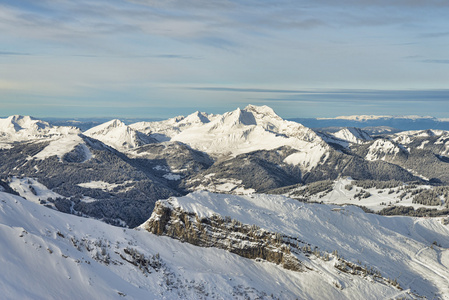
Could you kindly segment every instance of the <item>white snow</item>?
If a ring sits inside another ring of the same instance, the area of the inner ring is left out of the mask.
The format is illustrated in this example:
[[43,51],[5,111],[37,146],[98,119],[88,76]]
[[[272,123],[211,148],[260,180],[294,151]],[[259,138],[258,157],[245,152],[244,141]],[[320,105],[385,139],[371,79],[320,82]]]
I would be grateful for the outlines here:
[[340,130],[333,134],[335,137],[348,142],[350,143],[359,144],[372,140],[372,139],[369,135],[369,134],[358,128],[350,127],[346,128],[344,128]]
[[[288,271],[274,264],[245,259],[226,251],[212,248],[201,248],[166,237],[158,237],[148,232],[114,227],[98,221],[60,213],[24,200],[16,196],[0,193],[0,269],[0,289],[4,300],[21,299],[218,299],[270,298],[270,294],[279,299],[365,299],[373,295],[383,298],[390,298],[401,291],[381,284],[375,284],[359,277],[339,276],[333,269],[331,262],[313,264],[317,271],[303,272]],[[132,258],[126,254],[125,249],[134,249],[148,258],[158,255],[163,266],[158,272],[149,267],[150,273],[145,273],[128,261]],[[427,264],[428,253],[424,251],[417,257]],[[108,256],[109,264],[101,263],[97,258]],[[343,290],[336,288],[334,282],[339,282],[344,286]]]
[[138,147],[151,142],[151,138],[141,133],[129,126],[128,126],[118,119],[115,119],[102,124],[101,124],[86,131],[83,133],[86,135],[99,140],[107,145],[112,147],[120,151],[124,151]]
[[277,116],[271,108],[264,106],[261,107],[250,105],[242,110],[240,109],[217,116],[208,123],[200,123],[192,126],[176,134],[171,137],[172,141],[179,141],[188,144],[193,148],[210,154],[214,156],[229,156],[233,157],[240,154],[260,150],[270,150],[284,146],[289,146],[303,153],[290,161],[300,165],[309,170],[318,164],[323,154],[327,151],[328,147],[321,138],[311,130],[298,123],[286,121]]
[[372,161],[377,160],[385,160],[387,156],[391,156],[393,157],[397,155],[401,150],[406,152],[406,150],[401,148],[399,145],[395,144],[391,141],[386,139],[377,139],[370,145],[368,149],[368,153],[366,154],[365,159]]
[[127,181],[119,184],[117,183],[110,183],[102,181],[89,181],[91,182],[87,182],[78,184],[78,186],[85,188],[96,189],[100,189],[107,192],[112,191],[118,187],[123,187],[133,182],[131,181]]
[[212,120],[217,117],[216,115],[206,114],[207,113],[196,111],[198,112],[193,113],[186,117],[182,116],[178,116],[167,120],[155,122],[142,122],[134,123],[129,126],[134,129],[149,135],[160,142],[170,141],[172,137],[189,128],[195,126],[200,126],[204,124],[208,123]]
[[181,175],[177,174],[169,173],[165,174],[163,176],[165,179],[174,181],[179,180],[182,178]]
[[69,134],[62,137],[51,141],[50,144],[41,151],[32,157],[38,159],[43,160],[52,156],[57,156],[61,160],[64,155],[74,150],[76,146],[79,146],[85,158],[84,162],[89,160],[94,156],[91,152],[80,135],[76,134]]
[[[385,276],[396,279],[405,290],[415,291],[419,294],[431,298],[435,295],[443,299],[449,299],[449,266],[446,261],[449,254],[449,227],[442,225],[439,218],[386,217],[367,213],[353,206],[347,206],[335,211],[332,206],[302,203],[282,196],[262,195],[241,196],[213,194],[206,192],[196,192],[183,197],[171,198],[166,202],[173,207],[179,207],[185,211],[197,213],[200,218],[214,215],[229,216],[246,224],[254,224],[271,232],[280,232],[300,239],[329,252],[336,250],[347,259],[354,262],[358,260],[376,268]],[[371,294],[359,298],[397,298],[392,295],[378,296]],[[345,286],[355,288],[349,278],[339,277]],[[329,276],[336,275],[321,268],[319,272]],[[435,240],[441,247],[431,246]]]
[[213,174],[208,174],[204,176],[204,180],[197,178],[188,182],[191,183],[197,181],[201,181],[201,184],[195,187],[194,190],[199,191],[206,190],[212,192],[220,193],[245,194],[251,194],[255,192],[255,190],[251,188],[245,188],[243,184],[242,185],[242,180],[238,180],[233,178],[214,178],[215,173],[211,173]]
[[[350,184],[353,180],[350,178],[338,178],[333,185],[333,190],[329,193],[320,193],[307,197],[309,202],[322,202],[327,204],[346,205],[353,205],[364,206],[376,212],[392,205],[397,206],[410,206],[416,209],[423,207],[430,209],[436,209],[440,210],[446,208],[443,206],[430,206],[413,203],[413,197],[409,191],[406,196],[401,199],[400,196],[403,192],[397,188],[387,189],[379,189],[373,188],[363,189],[365,191],[370,192],[371,197],[359,199],[354,197],[362,190],[362,187],[355,186],[350,190],[346,190],[345,186]],[[426,185],[421,185],[416,188],[419,189],[428,189],[432,186]],[[390,189],[394,193],[389,193]]]
[[51,126],[49,123],[26,116],[15,115],[4,119],[0,119],[0,140],[2,143],[8,143],[26,141],[41,139],[53,139],[70,134],[77,134],[81,132],[74,127],[58,126]]
[[308,171],[320,162],[320,158],[327,152],[328,147],[321,138],[311,130],[297,123],[283,120],[270,108],[266,106],[260,106],[248,105],[244,110],[239,109],[220,115],[213,115],[197,112],[186,117],[182,116],[159,122],[142,122],[133,124],[129,126],[161,141],[179,141],[189,145],[194,149],[205,152],[213,156],[228,157],[234,157],[241,154],[259,150],[270,150],[287,145],[302,153],[295,156],[286,161],[301,166]]
[[19,193],[22,197],[32,202],[36,203],[40,203],[40,200],[46,200],[49,198],[66,198],[61,195],[50,190],[42,184],[36,180],[32,178],[25,177],[21,178],[15,177],[11,177],[11,181],[9,183],[10,187],[15,191]]

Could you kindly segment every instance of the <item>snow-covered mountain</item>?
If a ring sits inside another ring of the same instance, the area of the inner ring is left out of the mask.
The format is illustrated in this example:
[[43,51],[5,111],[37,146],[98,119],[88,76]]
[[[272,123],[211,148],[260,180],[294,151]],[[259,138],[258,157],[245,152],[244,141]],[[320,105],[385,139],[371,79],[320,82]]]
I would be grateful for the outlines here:
[[142,122],[134,123],[129,126],[134,129],[144,133],[156,139],[161,142],[168,141],[175,136],[181,132],[191,127],[203,125],[218,117],[218,115],[207,114],[207,113],[197,111],[191,114],[186,117],[182,116],[179,116],[162,121],[150,122]]
[[387,139],[376,139],[368,148],[368,152],[365,157],[368,161],[380,160],[384,160],[388,159],[392,160],[400,153],[408,154],[407,150],[399,144],[393,142]]
[[[328,284],[338,288],[332,295],[335,299],[342,297],[346,298],[367,299],[413,297],[410,291],[430,298],[435,295],[444,299],[448,297],[449,254],[447,237],[449,228],[441,223],[439,219],[421,219],[398,217],[383,217],[366,213],[355,207],[334,207],[306,204],[285,197],[262,195],[242,196],[220,195],[203,192],[198,192],[179,198],[173,198],[158,202],[151,218],[140,227],[157,234],[165,235],[198,245],[218,247],[246,257],[259,257],[265,260],[274,262],[286,268],[299,268],[304,279],[311,273],[318,273],[322,275],[319,285],[324,285],[318,290],[324,290]],[[368,269],[377,270],[380,277],[373,276],[366,273],[360,277],[346,274],[342,265],[349,265],[356,262]],[[390,290],[381,277],[393,279],[398,283],[399,289]],[[329,297],[326,291],[322,296],[302,294],[301,298],[325,298]],[[360,289],[366,289],[368,283],[371,295],[360,293]],[[270,247],[276,247],[277,242],[279,249],[273,251],[282,257],[270,253]],[[317,256],[311,254],[307,249],[316,249]],[[283,250],[282,243],[288,244],[288,249]],[[323,256],[324,261],[316,259]],[[435,241],[440,246],[432,245]]]
[[6,143],[27,141],[41,139],[50,139],[60,137],[69,134],[76,134],[81,132],[74,127],[56,126],[52,126],[48,123],[40,120],[35,119],[29,116],[14,115],[4,119],[0,119],[0,143]]
[[[132,124],[128,126],[118,120],[112,120],[82,133],[72,127],[53,127],[43,122],[24,117],[11,117],[7,119],[17,123],[16,129],[33,128],[37,132],[42,131],[59,133],[39,138],[34,134],[21,141],[14,140],[14,135],[5,136],[0,153],[2,178],[22,192],[23,196],[64,211],[97,218],[115,224],[134,226],[144,221],[144,213],[153,209],[156,200],[200,190],[240,194],[268,192],[292,185],[305,184],[351,176],[356,180],[396,180],[405,182],[416,181],[448,184],[449,140],[445,131],[433,130],[418,132],[405,132],[372,137],[357,128],[348,128],[335,132],[316,132],[296,122],[283,120],[268,106],[249,106],[219,115],[196,112],[186,117],[178,117],[163,121]],[[45,192],[37,184],[41,184],[49,190]]]
[[[136,123],[128,126],[116,119],[82,133],[74,127],[58,127],[29,117],[13,116],[0,121],[0,268],[5,271],[0,277],[2,297],[8,299],[59,299],[63,298],[134,299],[295,299],[363,299],[430,298],[449,299],[449,279],[448,225],[449,201],[449,138],[448,131],[436,130],[408,131],[372,136],[357,128],[316,132],[298,123],[282,120],[269,106],[249,106],[219,115],[196,112],[186,117],[177,117],[165,121]],[[305,202],[317,202],[342,205],[348,203],[362,206],[385,215],[441,216],[436,218],[387,217],[365,213],[356,207],[319,205]],[[287,195],[298,200],[279,196],[256,194],[261,192]],[[5,193],[14,191],[29,201]],[[92,218],[97,220],[65,215],[60,212]],[[138,230],[125,229],[143,224]],[[109,223],[125,228],[110,227]]]
[[129,149],[135,148],[143,145],[155,142],[157,141],[125,124],[121,120],[115,119],[92,128],[91,128],[83,133],[88,136],[96,139],[101,141],[106,144],[120,151],[125,151]]
[[285,159],[285,162],[294,165],[300,165],[307,170],[317,166],[324,155],[325,156],[328,148],[327,144],[313,131],[297,123],[283,120],[269,107],[248,105],[244,110],[239,109],[220,115],[209,115],[197,112],[185,118],[179,117],[171,119],[167,121],[147,123],[140,123],[129,125],[133,128],[138,129],[162,140],[178,141],[189,145],[194,149],[205,152],[215,157],[234,157],[240,154],[261,150],[270,150],[285,146],[291,147],[297,151]]
[[[369,299],[416,299],[421,296],[448,299],[449,253],[447,239],[449,228],[436,219],[420,219],[408,217],[385,217],[367,214],[354,207],[333,207],[302,203],[280,196],[257,195],[242,197],[201,192],[160,202],[158,207],[165,208],[168,219],[158,218],[158,214],[165,209],[155,211],[149,220],[137,230],[117,228],[98,221],[67,215],[42,207],[16,196],[0,192],[0,266],[5,272],[0,273],[2,299],[144,299]],[[199,238],[205,241],[217,239],[217,246],[202,247],[183,242],[189,230],[200,230]],[[173,233],[172,238],[148,233],[152,226],[163,228],[166,221],[165,228]],[[178,226],[177,217],[182,215],[189,228]],[[218,230],[227,230],[229,235],[209,235]],[[283,252],[268,253],[269,247],[279,247]],[[290,269],[294,260],[301,269]],[[254,253],[254,259],[243,258],[249,253]],[[281,256],[281,263],[271,260]],[[224,243],[229,245],[228,249],[219,247]]]
[[358,128],[352,127],[347,127],[349,128],[344,128],[340,130],[333,134],[335,137],[341,139],[350,143],[359,144],[368,141],[372,140],[371,136],[366,132]]
[[[194,148],[208,153],[218,155],[229,154],[233,156],[258,150],[269,150],[285,146],[289,146],[301,152],[303,157],[314,165],[318,164],[317,157],[319,159],[325,152],[326,146],[321,139],[311,130],[297,123],[286,121],[276,115],[272,109],[266,106],[259,107],[250,105],[243,110],[239,109],[226,113],[203,126],[192,127],[171,138],[186,143],[190,145]],[[295,158],[289,158],[293,161]]]

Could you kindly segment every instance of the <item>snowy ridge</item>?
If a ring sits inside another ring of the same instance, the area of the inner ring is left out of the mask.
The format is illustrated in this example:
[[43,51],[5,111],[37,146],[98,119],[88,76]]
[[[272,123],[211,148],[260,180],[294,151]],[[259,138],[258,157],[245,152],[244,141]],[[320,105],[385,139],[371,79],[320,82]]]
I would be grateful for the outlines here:
[[41,151],[32,157],[40,160],[44,160],[52,156],[57,156],[59,159],[61,161],[65,154],[69,153],[76,149],[83,158],[83,162],[87,161],[93,157],[93,155],[87,146],[83,138],[80,134],[69,134],[60,138],[52,140],[48,146]]
[[288,146],[295,149],[300,153],[293,158],[288,160],[289,163],[301,165],[305,169],[309,170],[319,164],[322,157],[327,154],[328,146],[320,137],[311,130],[298,123],[286,121],[276,115],[271,108],[265,106],[259,107],[251,105],[242,110],[238,109],[216,117],[208,123],[200,126],[193,126],[172,137],[172,140],[184,142],[193,148],[215,156],[224,156],[228,155],[233,156],[258,150],[270,150],[284,146]]
[[358,128],[353,127],[349,127],[340,130],[332,135],[336,136],[334,137],[341,139],[350,143],[359,144],[368,141],[372,140],[372,139],[369,134],[362,130]]
[[391,159],[395,157],[398,153],[403,152],[408,152],[404,148],[397,144],[389,140],[385,139],[377,139],[368,147],[368,152],[364,158],[370,161],[379,160],[386,160],[387,157]]
[[[239,196],[214,194],[206,192],[196,192],[186,196],[173,198],[163,201],[165,205],[175,211],[194,213],[199,220],[216,216],[229,216],[230,220],[236,220],[244,224],[252,224],[270,232],[279,232],[306,242],[330,253],[336,250],[349,261],[361,261],[379,270],[382,275],[397,279],[404,292],[397,291],[390,295],[371,294],[364,297],[375,298],[394,298],[407,295],[407,291],[414,291],[427,297],[437,295],[443,299],[449,299],[448,279],[449,275],[449,243],[446,238],[449,233],[449,228],[441,223],[439,219],[420,219],[408,217],[386,217],[365,213],[359,209],[351,206],[335,207],[303,203],[282,196],[262,195]],[[323,269],[317,261],[309,263],[307,259],[301,258],[303,263],[313,269],[318,269],[323,276],[332,278],[343,287],[342,292],[356,289],[349,279],[333,273],[332,268]],[[434,241],[441,243],[441,247],[431,246]],[[364,288],[364,283],[358,283],[358,288]],[[158,217],[154,214],[148,222]]]
[[[2,256],[0,267],[9,272],[0,272],[0,284],[3,299],[148,299],[230,299],[235,298],[258,299],[318,299],[364,299],[375,295],[379,298],[392,298],[407,295],[408,291],[402,291],[387,285],[373,283],[359,276],[339,275],[333,266],[334,261],[311,260],[318,272],[300,272],[290,271],[271,263],[249,260],[220,249],[197,247],[165,237],[159,237],[144,231],[125,229],[108,225],[98,221],[64,214],[42,207],[16,196],[0,193],[0,249]],[[415,289],[438,292],[418,276],[415,280]],[[422,249],[418,256],[419,262],[430,263],[428,250]],[[432,231],[438,232],[442,229],[437,226]],[[435,223],[428,222],[427,228]],[[310,206],[313,212],[316,206]]]
[[415,139],[420,138],[426,138],[436,136],[440,136],[443,138],[449,138],[449,132],[442,130],[432,130],[428,129],[430,130],[419,130],[405,131],[394,134],[391,139],[394,141],[404,145],[412,143]]
[[104,123],[92,128],[84,132],[85,135],[99,140],[104,143],[120,151],[125,151],[134,148],[150,143],[155,141],[147,136],[128,126],[121,121],[117,119]]
[[182,116],[178,116],[167,120],[155,122],[142,122],[134,123],[129,126],[134,129],[144,133],[154,138],[160,142],[168,141],[174,136],[178,134],[182,131],[187,129],[193,126],[200,126],[204,124],[208,123],[216,117],[216,116],[197,111],[197,112],[191,114],[186,117]]
[[4,119],[0,119],[0,141],[4,143],[8,143],[26,141],[41,139],[52,139],[71,134],[80,134],[79,130],[73,127],[56,126],[52,126],[48,123],[40,120],[35,119],[29,116],[14,115]]
[[290,164],[299,165],[306,171],[315,167],[327,156],[328,146],[314,131],[296,122],[286,121],[281,118],[268,106],[259,106],[249,105],[244,109],[239,109],[219,115],[209,115],[205,113],[196,112],[186,117],[178,117],[158,122],[143,122],[131,124],[130,127],[145,133],[159,141],[177,141],[185,143],[194,149],[204,152],[215,157],[234,157],[241,154],[259,150],[270,150],[284,146],[290,146],[299,152],[285,161]]

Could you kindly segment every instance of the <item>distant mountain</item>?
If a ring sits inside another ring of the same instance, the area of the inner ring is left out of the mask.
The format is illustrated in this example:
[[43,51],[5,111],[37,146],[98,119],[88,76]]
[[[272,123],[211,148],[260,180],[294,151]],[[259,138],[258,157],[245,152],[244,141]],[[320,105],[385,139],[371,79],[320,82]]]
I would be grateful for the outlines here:
[[386,116],[364,115],[356,115],[354,116],[344,116],[333,118],[294,118],[290,120],[300,123],[308,127],[314,128],[333,127],[356,127],[360,128],[367,127],[372,127],[385,126],[401,130],[419,130],[432,129],[449,130],[449,119],[442,119],[426,116],[423,117],[419,116]]
[[41,139],[50,139],[70,134],[77,134],[81,132],[73,127],[69,127],[53,126],[48,123],[47,122],[35,119],[29,116],[14,115],[0,120],[0,142],[17,142]]
[[4,163],[0,167],[1,178],[26,198],[62,211],[92,217],[123,226],[134,226],[143,222],[145,213],[152,210],[157,199],[181,195],[198,190],[226,193],[245,194],[267,192],[289,186],[301,185],[344,177],[362,180],[416,182],[438,184],[449,184],[449,175],[447,168],[449,161],[449,134],[442,130],[408,131],[371,136],[368,132],[354,127],[341,128],[331,131],[313,130],[299,123],[283,120],[269,106],[249,106],[219,115],[196,112],[186,117],[181,116],[163,121],[134,123],[127,125],[119,120],[111,120],[81,133],[78,128],[53,126],[45,122],[26,117],[13,116],[2,120],[0,132],[4,132],[1,139],[0,158]]
[[88,130],[84,132],[84,135],[97,139],[119,151],[124,151],[144,145],[157,142],[154,138],[149,137],[149,136],[138,131],[129,126],[125,125],[121,120],[115,119],[99,125]]
[[358,128],[352,127],[348,127],[350,128],[344,128],[333,134],[335,137],[341,139],[350,143],[358,144],[363,143],[367,141],[371,141],[372,137],[366,132]]

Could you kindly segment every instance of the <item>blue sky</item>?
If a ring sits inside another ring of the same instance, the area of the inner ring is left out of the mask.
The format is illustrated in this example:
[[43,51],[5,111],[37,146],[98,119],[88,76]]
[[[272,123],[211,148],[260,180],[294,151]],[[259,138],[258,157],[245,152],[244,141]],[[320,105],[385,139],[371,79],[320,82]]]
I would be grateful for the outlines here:
[[223,1],[209,0],[81,0],[77,1],[61,0],[0,0],[0,116],[20,114],[40,117],[109,117],[164,118],[200,110],[212,113],[221,113],[251,104],[271,106],[281,117],[328,117],[357,114],[400,115],[429,115],[446,119],[449,115],[449,1],[443,0],[320,0],[310,1],[296,0]]

